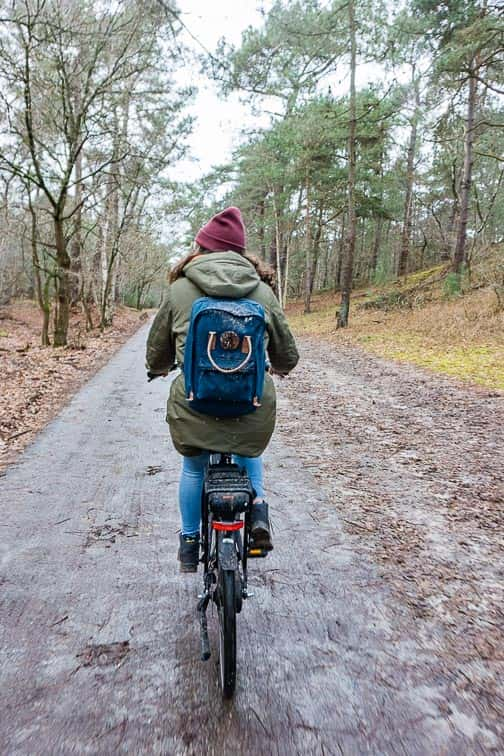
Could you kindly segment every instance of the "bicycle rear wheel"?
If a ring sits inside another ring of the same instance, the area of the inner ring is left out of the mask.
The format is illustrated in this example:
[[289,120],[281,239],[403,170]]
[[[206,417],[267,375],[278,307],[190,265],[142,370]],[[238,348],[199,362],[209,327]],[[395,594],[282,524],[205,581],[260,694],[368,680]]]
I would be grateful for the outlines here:
[[235,590],[236,586],[235,571],[220,569],[218,587],[219,593],[219,605],[218,609],[219,621],[219,658],[221,689],[224,698],[231,698],[235,690],[236,676],[236,607]]

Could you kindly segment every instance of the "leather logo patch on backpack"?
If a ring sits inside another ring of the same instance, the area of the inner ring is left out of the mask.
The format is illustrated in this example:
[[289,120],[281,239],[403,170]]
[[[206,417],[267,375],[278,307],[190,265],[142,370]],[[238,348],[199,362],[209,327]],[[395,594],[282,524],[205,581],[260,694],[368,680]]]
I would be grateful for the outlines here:
[[233,331],[224,331],[220,336],[220,344],[222,348],[227,351],[236,349],[240,346],[241,340],[237,333]]

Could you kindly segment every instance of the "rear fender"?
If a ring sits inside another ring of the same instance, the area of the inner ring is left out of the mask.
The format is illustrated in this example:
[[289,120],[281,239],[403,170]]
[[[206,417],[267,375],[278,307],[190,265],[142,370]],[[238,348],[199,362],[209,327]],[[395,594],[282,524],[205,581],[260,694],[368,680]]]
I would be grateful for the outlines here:
[[220,531],[216,531],[218,535],[218,562],[221,569],[228,570],[236,570],[238,567],[238,561],[236,540],[235,535]]

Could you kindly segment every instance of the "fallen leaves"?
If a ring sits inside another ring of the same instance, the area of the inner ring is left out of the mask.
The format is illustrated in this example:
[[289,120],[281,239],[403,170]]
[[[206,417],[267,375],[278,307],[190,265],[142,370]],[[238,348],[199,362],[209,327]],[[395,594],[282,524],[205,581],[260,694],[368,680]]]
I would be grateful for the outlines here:
[[302,339],[300,367],[280,386],[280,402],[285,395],[290,403],[279,414],[279,426],[288,444],[296,448],[302,467],[307,468],[326,490],[354,544],[355,551],[376,563],[379,574],[408,615],[402,630],[404,637],[419,632],[438,663],[452,669],[462,664],[472,672],[474,683],[495,702],[492,682],[504,674],[504,573],[501,566],[504,546],[504,402],[497,392],[457,387],[445,379],[421,373],[411,366],[387,363],[356,348]]
[[113,326],[102,333],[96,330],[89,334],[84,331],[82,314],[78,310],[72,314],[68,348],[39,347],[40,333],[40,317],[38,308],[31,302],[17,302],[0,309],[0,365],[2,390],[0,396],[0,469],[4,468],[34,437],[41,428],[54,416],[67,400],[89,376],[105,363],[109,357],[142,323],[138,312],[124,307],[118,307]]
[[125,658],[130,651],[130,644],[128,640],[104,644],[88,644],[81,653],[77,654],[77,658],[80,662],[80,667],[102,666],[113,666],[117,668],[122,665]]

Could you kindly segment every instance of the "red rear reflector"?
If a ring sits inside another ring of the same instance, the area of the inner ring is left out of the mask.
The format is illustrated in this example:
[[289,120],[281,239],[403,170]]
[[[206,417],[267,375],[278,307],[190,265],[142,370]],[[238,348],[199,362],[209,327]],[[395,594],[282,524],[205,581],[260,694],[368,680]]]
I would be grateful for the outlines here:
[[235,531],[241,529],[244,525],[243,521],[226,522],[218,521],[213,521],[212,525],[214,529],[224,531]]

